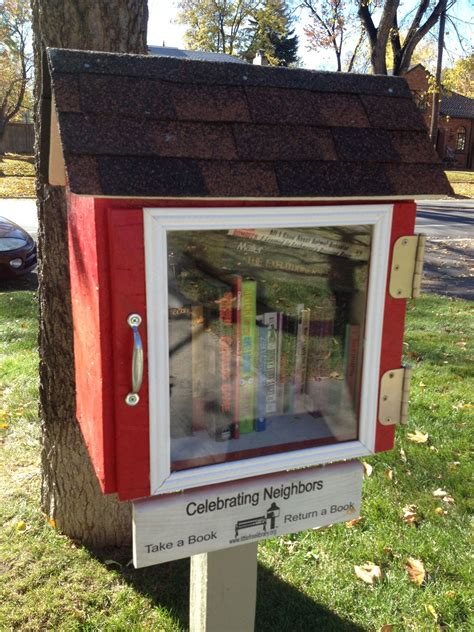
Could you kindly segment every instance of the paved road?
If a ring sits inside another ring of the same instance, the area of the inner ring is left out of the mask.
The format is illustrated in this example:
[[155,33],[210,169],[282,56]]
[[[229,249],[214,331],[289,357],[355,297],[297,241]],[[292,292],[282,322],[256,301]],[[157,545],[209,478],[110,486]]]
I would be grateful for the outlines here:
[[417,232],[424,232],[433,240],[455,240],[474,239],[474,203],[468,207],[464,201],[460,201],[459,205],[445,204],[419,203],[417,206],[417,219],[416,226]]

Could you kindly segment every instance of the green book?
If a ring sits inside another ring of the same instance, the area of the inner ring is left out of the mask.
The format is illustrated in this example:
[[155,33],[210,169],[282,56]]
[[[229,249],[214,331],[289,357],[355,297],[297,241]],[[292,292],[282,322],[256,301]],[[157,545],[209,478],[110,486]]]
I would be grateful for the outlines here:
[[240,340],[240,378],[239,401],[239,424],[240,434],[252,432],[254,428],[256,401],[256,305],[257,284],[255,280],[249,279],[242,279],[241,288]]

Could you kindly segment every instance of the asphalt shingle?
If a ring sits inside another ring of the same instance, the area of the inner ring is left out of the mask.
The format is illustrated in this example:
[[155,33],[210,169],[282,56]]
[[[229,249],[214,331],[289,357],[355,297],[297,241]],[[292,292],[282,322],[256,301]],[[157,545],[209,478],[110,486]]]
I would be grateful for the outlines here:
[[88,195],[154,197],[298,198],[411,197],[452,192],[405,81],[399,78],[264,67],[242,64],[53,49],[49,51],[50,69],[69,186],[74,193]]

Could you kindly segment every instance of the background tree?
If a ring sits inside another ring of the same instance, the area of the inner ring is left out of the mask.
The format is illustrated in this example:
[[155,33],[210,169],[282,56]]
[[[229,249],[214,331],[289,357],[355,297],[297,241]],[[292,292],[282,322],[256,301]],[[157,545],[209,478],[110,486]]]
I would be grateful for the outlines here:
[[337,65],[337,71],[342,71],[342,56],[343,46],[348,27],[352,9],[351,5],[342,0],[303,0],[302,5],[310,12],[310,21],[304,29],[304,32],[308,40],[308,48],[311,50],[317,50],[321,48],[330,48],[334,51]]
[[[400,18],[401,0],[357,0],[359,18],[363,24],[370,44],[372,71],[376,74],[387,74],[386,54],[388,46],[391,45],[393,58],[392,74],[400,75],[407,71],[411,64],[413,54],[417,46],[438,21],[443,9],[443,0],[417,0],[414,10],[404,38],[401,34]],[[457,0],[451,0],[447,7],[453,6]],[[376,17],[378,21],[376,26]]]
[[28,40],[30,32],[31,14],[29,0],[0,0],[0,141],[6,131],[6,125],[20,114],[25,104],[31,72],[32,62],[31,57],[28,53]]
[[291,26],[292,20],[287,2],[280,0],[266,0],[255,11],[250,21],[250,30],[252,34],[252,39],[249,47],[242,56],[251,64],[258,51],[262,51],[269,64],[288,67],[297,63],[298,59],[298,39]]
[[457,60],[452,67],[444,70],[442,77],[442,83],[445,89],[451,90],[468,97],[474,98],[474,54],[471,54],[466,57]]
[[[73,342],[69,285],[65,196],[64,188],[49,186],[42,166],[41,155],[36,155],[39,229],[40,377],[40,411],[42,423],[42,467],[43,471],[42,504],[44,510],[62,532],[91,546],[113,546],[131,542],[131,521],[129,505],[101,494],[82,436],[75,418],[75,404]],[[38,106],[35,116],[37,139],[41,132],[42,113],[39,107],[39,97],[42,90],[46,90],[47,80],[42,73],[45,48],[49,46],[69,48],[141,53],[146,53],[146,30],[148,14],[146,0],[32,0],[34,44],[36,75],[35,95]]]
[[249,31],[249,21],[254,13],[261,4],[259,0],[179,0],[177,22],[187,26],[184,38],[187,46],[192,49],[234,55],[247,49],[251,40],[251,35]]
[[177,21],[187,27],[184,38],[189,49],[229,54],[239,56],[251,62],[258,50],[262,50],[271,65],[289,65],[297,61],[297,38],[291,30],[291,22],[287,3],[283,0],[179,0]]

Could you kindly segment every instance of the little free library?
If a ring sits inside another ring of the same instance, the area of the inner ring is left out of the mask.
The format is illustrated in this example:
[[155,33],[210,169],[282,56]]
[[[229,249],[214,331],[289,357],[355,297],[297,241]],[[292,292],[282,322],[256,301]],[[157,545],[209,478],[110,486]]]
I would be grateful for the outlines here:
[[[196,514],[219,515],[228,484],[240,480],[243,488],[230,495],[250,499],[258,491],[267,512],[262,520],[277,529],[283,495],[265,496],[265,489],[284,489],[296,499],[306,484],[318,493],[317,476],[303,478],[306,468],[351,459],[392,448],[395,425],[405,419],[409,371],[400,366],[406,301],[419,290],[423,240],[414,236],[415,198],[442,197],[452,192],[405,80],[396,77],[344,74],[193,60],[50,49],[43,98],[49,114],[43,123],[43,168],[49,172],[49,182],[67,187],[70,265],[78,418],[102,491],[128,501],[188,490],[208,489],[208,500],[190,497],[185,506]],[[256,484],[274,473],[284,473],[284,485]],[[235,501],[236,532],[250,527]]]

